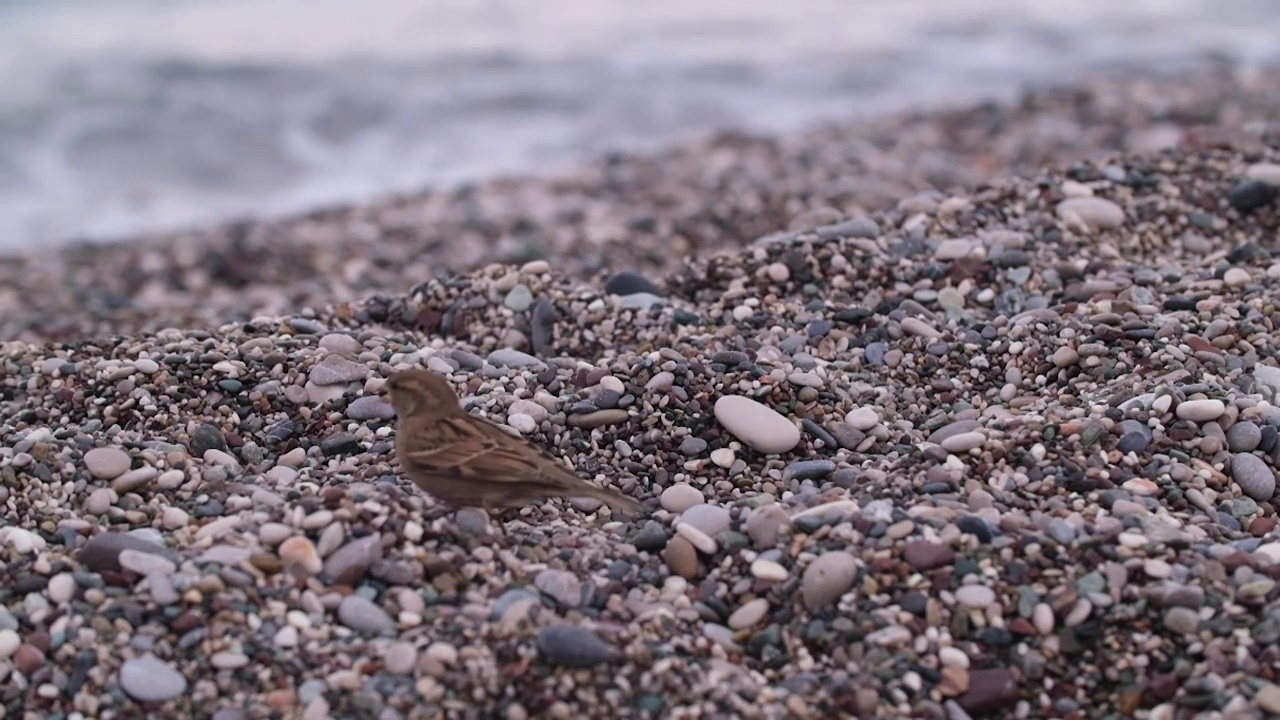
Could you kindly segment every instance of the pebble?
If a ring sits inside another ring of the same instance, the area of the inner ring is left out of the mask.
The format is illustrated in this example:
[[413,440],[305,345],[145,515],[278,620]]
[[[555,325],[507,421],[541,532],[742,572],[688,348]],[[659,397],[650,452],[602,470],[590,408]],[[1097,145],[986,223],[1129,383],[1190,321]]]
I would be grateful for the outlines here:
[[531,355],[514,349],[505,348],[493,351],[486,358],[488,363],[498,368],[523,368],[527,367],[538,368],[546,367],[543,361]]
[[288,538],[279,544],[278,553],[285,567],[305,576],[311,576],[319,574],[324,569],[324,564],[320,554],[312,541],[304,536],[296,535]]
[[1077,219],[1089,228],[1094,230],[1119,228],[1124,223],[1125,217],[1123,209],[1115,203],[1107,199],[1095,197],[1073,197],[1062,201],[1057,208],[1058,215],[1065,220]]
[[417,664],[418,656],[417,650],[411,642],[396,642],[389,645],[383,655],[383,665],[385,670],[392,675],[410,675]]
[[344,597],[338,607],[338,618],[342,624],[358,632],[369,634],[380,634],[395,631],[395,622],[382,608],[360,595],[353,594]]
[[[382,559],[383,554],[382,539],[379,534],[375,533],[351,541],[343,545],[326,558],[322,567],[323,574],[334,584],[353,586],[364,576],[375,563]],[[304,570],[310,570],[314,565],[304,546],[297,560]],[[317,546],[316,552],[323,555]],[[340,524],[331,526],[341,528]]]
[[745,524],[746,531],[755,546],[760,549],[775,547],[782,530],[791,524],[791,520],[788,514],[782,508],[775,504],[768,504],[754,511],[748,518]]
[[804,604],[811,612],[831,605],[852,588],[857,573],[857,559],[849,553],[841,551],[830,551],[820,555],[806,567],[802,577],[801,593]]
[[120,551],[117,558],[119,565],[122,569],[130,571],[140,575],[149,575],[153,573],[173,573],[176,569],[176,563],[161,555],[150,552],[127,548]]
[[58,604],[69,602],[74,597],[76,590],[76,585],[73,574],[65,572],[55,575],[49,579],[46,591],[51,602]]
[[955,591],[956,599],[964,606],[976,609],[985,609],[996,602],[996,593],[987,586],[970,584],[961,587]]
[[714,416],[725,428],[737,438],[759,452],[766,454],[775,454],[789,451],[799,443],[801,435],[799,428],[790,420],[780,415],[770,408],[744,396],[726,395],[719,398],[714,405]]
[[1226,431],[1226,438],[1229,449],[1234,453],[1240,453],[1253,451],[1261,444],[1262,436],[1261,428],[1255,423],[1247,421],[1242,421],[1234,424]]
[[144,466],[124,473],[112,481],[112,489],[121,494],[137,491],[149,485],[159,475],[158,470],[150,466]]
[[0,629],[0,661],[6,660],[14,655],[22,643],[20,636],[13,630],[8,628]]
[[98,488],[91,492],[84,503],[84,508],[87,514],[91,516],[100,516],[107,512],[119,499],[118,493],[114,489],[107,487]]
[[611,276],[604,285],[605,293],[623,296],[644,293],[660,296],[662,292],[653,282],[640,273],[632,271],[621,271]]
[[541,571],[534,577],[534,585],[538,590],[564,608],[576,608],[581,604],[583,586],[581,581],[573,574],[564,570],[549,568]]
[[716,541],[713,537],[694,526],[688,523],[681,523],[676,528],[677,535],[686,540],[698,550],[705,554],[712,555],[716,553],[718,549],[718,545]]
[[341,385],[365,380],[369,374],[369,369],[363,364],[354,362],[336,354],[325,355],[321,361],[312,367],[308,375],[308,380],[318,386]]
[[543,658],[552,665],[576,668],[592,667],[609,661],[611,657],[611,650],[596,633],[577,625],[550,625],[541,629],[536,636],[536,645]]
[[717,505],[706,503],[700,503],[690,506],[682,512],[679,521],[680,525],[688,525],[708,536],[714,537],[729,529],[730,523],[730,514],[728,510]]
[[781,582],[785,580],[789,577],[788,571],[781,565],[774,561],[762,558],[759,558],[752,562],[750,569],[753,576],[758,579],[770,582]]
[[870,430],[878,425],[881,421],[878,412],[873,408],[864,406],[850,411],[845,417],[845,422],[849,425],[856,429],[864,432]]
[[702,493],[687,483],[676,483],[665,489],[660,496],[660,504],[665,510],[675,513],[682,513],[692,507],[704,503],[704,498]]
[[347,407],[345,413],[346,417],[355,420],[362,421],[382,419],[387,420],[396,417],[395,409],[380,396],[362,396],[352,401]]
[[730,448],[718,448],[710,453],[709,458],[714,465],[726,469],[731,468],[736,460],[736,453]]
[[123,661],[119,673],[120,688],[131,697],[140,702],[163,702],[174,699],[184,694],[187,688],[187,679],[168,663],[149,653]]
[[179,560],[176,554],[161,545],[131,533],[106,532],[95,535],[88,540],[78,553],[78,560],[92,572],[117,571],[122,570],[121,555],[126,551],[144,554],[151,554],[168,561],[171,566],[176,566]]
[[1166,628],[1181,635],[1190,635],[1196,632],[1200,623],[1200,617],[1197,611],[1186,607],[1176,606],[1168,608],[1165,612],[1163,621]]
[[1268,500],[1274,495],[1276,487],[1276,479],[1274,471],[1261,459],[1255,455],[1247,453],[1239,453],[1232,456],[1231,469],[1232,478],[1241,489],[1245,495],[1255,500]]
[[697,551],[692,543],[685,536],[677,535],[666,542],[662,552],[663,561],[667,566],[671,573],[683,578],[690,579],[696,577],[698,570],[698,562]]
[[962,432],[945,438],[940,443],[941,447],[945,450],[952,453],[961,453],[976,449],[982,446],[986,439],[985,435],[980,432]]
[[743,604],[728,617],[727,624],[732,630],[740,630],[752,627],[759,623],[767,615],[769,608],[769,601],[763,598],[757,598]]
[[108,447],[90,449],[83,457],[86,469],[97,479],[113,479],[122,475],[130,469],[131,463],[131,457],[125,451],[118,448]]
[[1225,404],[1220,400],[1214,399],[1187,400],[1177,405],[1176,416],[1180,419],[1196,422],[1209,422],[1222,416],[1225,411]]

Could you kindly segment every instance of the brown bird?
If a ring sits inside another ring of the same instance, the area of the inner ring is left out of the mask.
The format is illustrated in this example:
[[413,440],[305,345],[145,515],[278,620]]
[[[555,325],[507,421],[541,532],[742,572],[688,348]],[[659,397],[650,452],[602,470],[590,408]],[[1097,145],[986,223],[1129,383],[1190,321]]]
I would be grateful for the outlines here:
[[395,372],[383,387],[398,415],[396,447],[403,473],[420,488],[445,504],[496,509],[520,506],[551,497],[592,497],[624,512],[636,513],[644,509],[636,500],[596,486],[577,476],[542,448],[502,430],[498,425],[464,411],[447,379],[421,367]]

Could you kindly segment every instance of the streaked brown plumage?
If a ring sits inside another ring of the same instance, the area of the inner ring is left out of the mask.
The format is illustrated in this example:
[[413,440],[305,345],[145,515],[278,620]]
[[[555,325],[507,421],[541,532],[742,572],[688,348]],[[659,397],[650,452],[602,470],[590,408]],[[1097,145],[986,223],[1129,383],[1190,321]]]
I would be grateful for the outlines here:
[[396,443],[397,454],[404,474],[429,495],[448,505],[492,509],[520,506],[551,497],[592,497],[627,513],[637,513],[644,508],[635,500],[594,485],[572,473],[563,464],[540,447],[507,433],[492,422],[465,412],[449,382],[436,373],[419,367],[395,372],[384,386],[398,417]]

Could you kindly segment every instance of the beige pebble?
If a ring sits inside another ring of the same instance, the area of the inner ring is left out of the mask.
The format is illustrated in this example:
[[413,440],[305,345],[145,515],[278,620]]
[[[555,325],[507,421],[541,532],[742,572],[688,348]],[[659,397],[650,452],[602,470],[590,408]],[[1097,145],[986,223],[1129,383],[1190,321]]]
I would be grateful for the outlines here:
[[1230,287],[1237,287],[1245,285],[1250,282],[1251,278],[1249,271],[1243,268],[1234,267],[1227,270],[1223,276],[1223,283]]
[[735,610],[729,617],[727,623],[731,629],[739,630],[751,627],[759,623],[767,615],[769,608],[768,600],[764,598],[757,598],[744,604]]
[[84,506],[85,511],[92,516],[99,516],[107,512],[114,504],[118,499],[118,494],[112,488],[104,487],[93,490],[86,499]]
[[864,432],[870,430],[878,425],[881,420],[879,415],[875,408],[866,406],[852,409],[845,417],[845,423],[856,429]]
[[831,551],[820,555],[805,568],[801,582],[801,594],[806,607],[812,611],[835,604],[841,596],[852,588],[855,581],[858,561],[852,554],[842,551]]
[[736,459],[736,453],[730,448],[719,448],[712,451],[709,456],[712,463],[722,468],[727,469],[733,465]]
[[56,575],[50,578],[47,585],[46,591],[51,601],[56,604],[68,602],[75,596],[76,584],[74,577],[71,573],[64,572]]
[[167,506],[162,513],[162,526],[168,530],[174,530],[185,527],[190,523],[190,516],[186,511],[179,507],[173,506]]
[[127,472],[130,468],[131,458],[123,449],[111,447],[93,448],[84,454],[83,461],[86,468],[93,477],[100,479],[113,479]]
[[1215,399],[1200,399],[1198,400],[1188,400],[1179,404],[1176,409],[1176,416],[1180,419],[1196,422],[1207,422],[1219,418],[1225,411],[1225,405],[1223,401]]
[[994,590],[989,587],[982,585],[970,584],[961,587],[954,592],[958,602],[967,607],[977,609],[984,609],[995,603],[997,596]]
[[713,409],[716,419],[735,437],[760,452],[767,454],[783,453],[793,449],[800,441],[800,430],[791,420],[775,412],[772,408],[744,396],[736,395],[724,395],[717,400]]
[[402,641],[389,644],[383,656],[384,670],[393,675],[407,675],[411,674],[418,661],[418,652],[412,643]]
[[660,496],[660,503],[668,512],[681,513],[689,508],[704,502],[704,497],[701,492],[687,483],[676,483],[665,489]]
[[293,534],[295,530],[290,526],[282,523],[270,522],[260,526],[258,532],[259,540],[264,544],[270,546],[278,545]]
[[700,551],[708,555],[713,554],[717,551],[718,546],[715,540],[710,536],[690,523],[681,523],[676,528],[676,533],[687,540],[696,548]]
[[785,567],[775,561],[759,558],[752,562],[750,569],[753,576],[758,579],[771,582],[781,582],[787,579],[789,574]]
[[1033,625],[1041,635],[1049,635],[1054,631],[1055,621],[1054,613],[1051,607],[1046,603],[1041,602],[1036,605],[1033,610],[1032,619]]

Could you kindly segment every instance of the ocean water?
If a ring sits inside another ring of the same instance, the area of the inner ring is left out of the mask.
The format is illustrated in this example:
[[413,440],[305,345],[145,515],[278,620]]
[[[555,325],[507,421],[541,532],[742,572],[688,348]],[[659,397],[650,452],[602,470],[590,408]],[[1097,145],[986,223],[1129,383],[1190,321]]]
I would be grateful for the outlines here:
[[646,151],[719,128],[784,133],[827,121],[986,97],[1008,97],[1027,83],[1062,82],[1119,67],[1168,69],[1212,51],[1248,62],[1272,60],[1280,53],[1280,3],[1273,0],[752,0],[557,0],[549,2],[486,0],[0,0],[0,252],[38,248],[74,241],[123,238],[251,216],[270,216],[509,173],[544,175],[614,150]]

